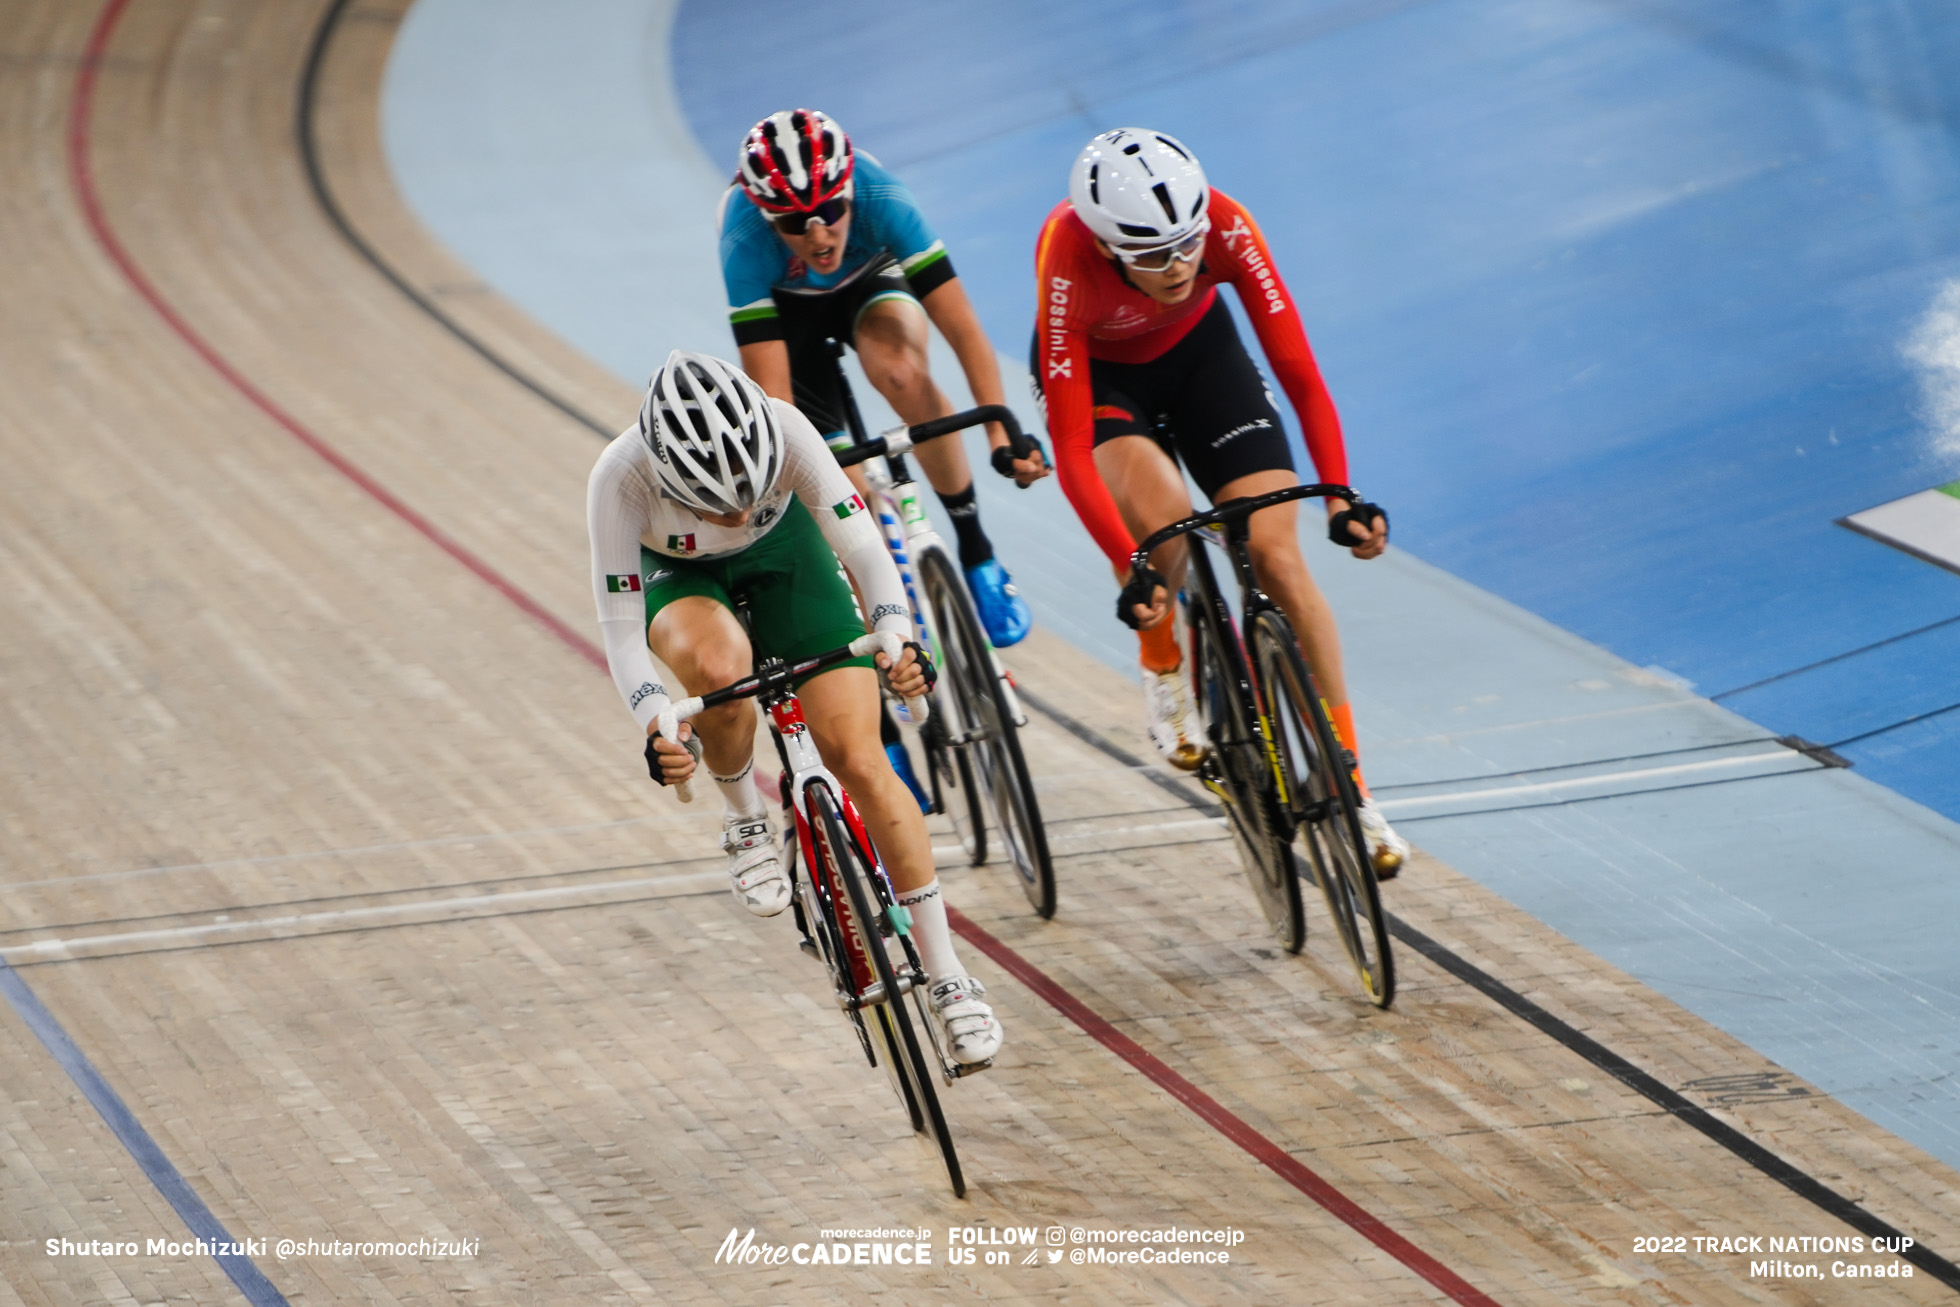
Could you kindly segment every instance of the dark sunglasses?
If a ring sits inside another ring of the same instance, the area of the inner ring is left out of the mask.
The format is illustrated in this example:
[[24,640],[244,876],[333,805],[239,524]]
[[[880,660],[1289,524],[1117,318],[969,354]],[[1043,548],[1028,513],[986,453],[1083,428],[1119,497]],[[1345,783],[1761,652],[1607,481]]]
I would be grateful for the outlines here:
[[769,220],[777,231],[785,235],[800,236],[805,234],[810,223],[816,222],[833,228],[849,214],[851,203],[848,197],[838,196],[826,201],[810,211],[770,215]]

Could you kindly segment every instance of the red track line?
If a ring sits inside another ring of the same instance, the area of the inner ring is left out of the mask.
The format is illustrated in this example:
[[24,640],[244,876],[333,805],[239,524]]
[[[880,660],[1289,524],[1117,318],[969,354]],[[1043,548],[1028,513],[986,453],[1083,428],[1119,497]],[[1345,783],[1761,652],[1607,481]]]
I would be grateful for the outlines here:
[[1129,1037],[1005,943],[949,905],[947,913],[954,928],[1002,967],[1091,1036],[1174,1097],[1221,1134],[1463,1307],[1499,1307],[1493,1300],[1365,1210],[1320,1176]]
[[68,139],[68,153],[73,184],[86,220],[94,236],[125,279],[191,350],[252,404],[338,472],[601,670],[608,668],[603,652],[460,542],[418,512],[296,419],[243,375],[178,313],[137,265],[111,227],[101,207],[90,168],[90,130],[97,73],[114,29],[128,8],[129,0],[109,0],[88,39],[74,91]]
[[[89,132],[97,74],[110,37],[131,0],[109,0],[88,39],[72,101],[68,149],[73,184],[91,232],[127,281],[189,348],[253,405],[328,464],[600,669],[608,669],[603,652],[285,411],[222,356],[169,303],[136,264],[106,220],[90,172]],[[1352,1201],[1333,1186],[1128,1037],[1020,955],[963,914],[949,907],[949,919],[954,928],[1066,1017],[1172,1095],[1227,1138],[1464,1307],[1499,1307],[1496,1303]]]

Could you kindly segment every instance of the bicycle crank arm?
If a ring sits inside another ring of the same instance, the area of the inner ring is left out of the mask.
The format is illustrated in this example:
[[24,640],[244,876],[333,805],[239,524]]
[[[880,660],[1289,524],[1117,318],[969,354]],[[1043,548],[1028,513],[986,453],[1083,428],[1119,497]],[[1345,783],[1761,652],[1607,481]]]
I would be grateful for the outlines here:
[[[887,1002],[883,981],[873,981],[861,995],[838,994],[837,998],[840,1008],[846,1011],[854,1011]],[[897,977],[900,995],[910,992],[915,986],[914,977],[909,973]]]

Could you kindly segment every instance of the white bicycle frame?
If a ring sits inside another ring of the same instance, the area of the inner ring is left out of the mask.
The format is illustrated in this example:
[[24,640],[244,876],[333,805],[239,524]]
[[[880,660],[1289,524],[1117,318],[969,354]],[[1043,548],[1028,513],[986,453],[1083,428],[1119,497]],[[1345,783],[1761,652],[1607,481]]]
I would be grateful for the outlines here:
[[[874,507],[885,542],[904,583],[919,642],[939,659],[939,652],[915,578],[912,558],[930,544],[951,556],[944,540],[931,525],[915,482],[896,483],[887,456],[877,456],[858,464],[872,493]],[[987,646],[992,671],[1000,684],[1014,725],[1018,728],[1028,724],[1013,685],[989,640]],[[947,695],[938,705],[949,721],[948,742],[957,745],[966,743],[972,724],[960,719],[955,696]],[[890,455],[905,455],[914,449],[908,427],[902,424],[880,434]]]

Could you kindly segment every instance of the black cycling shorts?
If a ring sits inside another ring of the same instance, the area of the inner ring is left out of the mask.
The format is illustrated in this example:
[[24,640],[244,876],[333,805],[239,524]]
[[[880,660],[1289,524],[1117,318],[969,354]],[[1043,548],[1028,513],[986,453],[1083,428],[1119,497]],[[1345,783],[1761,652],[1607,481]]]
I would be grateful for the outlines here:
[[898,261],[887,252],[876,255],[839,285],[819,290],[777,288],[771,293],[778,309],[780,327],[788,352],[795,404],[833,447],[849,441],[843,395],[837,372],[837,363],[824,343],[829,338],[854,346],[856,329],[864,311],[879,300],[896,299],[919,302]]
[[[1228,307],[1221,296],[1182,340],[1151,362],[1133,364],[1090,359],[1095,446],[1122,436],[1141,435],[1152,439],[1175,461],[1183,463],[1207,498],[1215,501],[1219,489],[1240,477],[1263,471],[1297,471],[1273,397],[1240,338]],[[1039,392],[1039,359],[1031,354],[1031,368]]]

